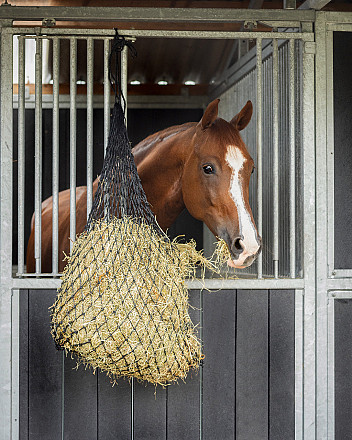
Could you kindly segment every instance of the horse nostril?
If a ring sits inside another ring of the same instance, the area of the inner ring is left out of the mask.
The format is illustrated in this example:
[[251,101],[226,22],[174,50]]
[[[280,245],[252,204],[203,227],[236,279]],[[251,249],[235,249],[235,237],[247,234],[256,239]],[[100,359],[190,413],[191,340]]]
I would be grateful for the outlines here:
[[234,253],[239,254],[243,252],[243,248],[241,244],[241,239],[240,237],[236,239],[235,239],[233,243],[233,249]]

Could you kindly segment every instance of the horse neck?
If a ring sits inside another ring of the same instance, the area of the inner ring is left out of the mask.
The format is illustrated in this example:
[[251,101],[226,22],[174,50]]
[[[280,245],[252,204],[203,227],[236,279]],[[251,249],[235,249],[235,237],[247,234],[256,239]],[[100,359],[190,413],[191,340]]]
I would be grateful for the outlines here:
[[149,202],[160,226],[165,230],[171,226],[185,207],[182,195],[182,178],[184,163],[191,150],[191,142],[194,131],[195,124],[190,123],[180,126],[171,128],[151,136],[136,146],[133,150],[135,161],[141,181]]

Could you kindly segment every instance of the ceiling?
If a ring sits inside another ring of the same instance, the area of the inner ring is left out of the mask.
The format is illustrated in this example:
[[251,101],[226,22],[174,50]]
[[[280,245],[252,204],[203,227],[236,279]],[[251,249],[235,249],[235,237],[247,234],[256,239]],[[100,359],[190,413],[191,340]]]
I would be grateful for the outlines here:
[[[210,40],[179,38],[138,38],[134,43],[138,53],[136,58],[129,58],[128,69],[128,81],[139,81],[140,85],[129,85],[129,94],[152,95],[164,94],[175,95],[185,93],[185,87],[188,95],[206,95],[208,87],[222,74],[224,70],[237,55],[239,45],[233,40],[216,39]],[[283,9],[283,2],[274,0],[212,0],[208,1],[196,0],[159,0],[155,1],[141,0],[112,1],[108,0],[12,0],[11,5],[22,6],[36,6],[127,7],[144,8],[148,7],[165,8],[212,8],[251,9]],[[244,30],[243,23],[175,23],[171,22],[163,23],[163,29],[178,30],[203,30],[234,31]],[[88,24],[89,27],[100,28],[108,27],[121,29],[160,29],[160,23],[136,22],[102,23],[96,22]],[[101,42],[95,42],[95,49],[94,82],[101,83],[103,79],[103,70],[102,58],[103,50]],[[67,44],[61,48],[61,59],[60,82],[69,84],[69,63],[65,63],[65,59],[69,59],[69,45]],[[324,10],[352,11],[352,3],[348,0],[324,0]],[[85,67],[85,59],[79,56],[78,65],[78,79],[86,80]],[[87,27],[87,23],[79,22],[57,22],[57,27]],[[78,50],[79,54],[85,53],[85,42],[81,41]],[[307,2],[297,1],[297,7],[306,8]],[[184,86],[186,81],[193,81],[196,86]],[[169,85],[165,86],[158,85],[159,80],[166,81]],[[258,30],[272,30],[259,24]]]

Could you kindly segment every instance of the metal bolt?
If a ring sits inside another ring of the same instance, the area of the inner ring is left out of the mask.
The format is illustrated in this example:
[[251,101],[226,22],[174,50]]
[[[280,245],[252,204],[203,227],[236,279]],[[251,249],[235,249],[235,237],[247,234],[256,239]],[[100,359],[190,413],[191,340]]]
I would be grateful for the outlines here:
[[56,26],[56,20],[51,18],[46,18],[42,20],[42,25],[45,27],[52,27]]

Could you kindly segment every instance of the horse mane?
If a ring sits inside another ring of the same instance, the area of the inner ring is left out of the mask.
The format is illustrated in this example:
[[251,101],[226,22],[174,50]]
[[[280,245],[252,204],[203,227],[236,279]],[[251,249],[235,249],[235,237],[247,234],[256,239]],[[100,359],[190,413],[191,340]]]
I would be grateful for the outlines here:
[[196,122],[190,122],[170,127],[150,135],[139,143],[133,148],[133,154],[141,154],[143,155],[156,145],[164,141],[173,136],[183,132],[196,125]]

